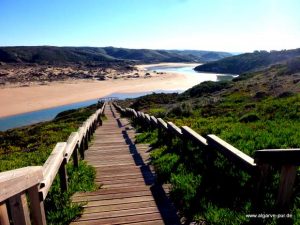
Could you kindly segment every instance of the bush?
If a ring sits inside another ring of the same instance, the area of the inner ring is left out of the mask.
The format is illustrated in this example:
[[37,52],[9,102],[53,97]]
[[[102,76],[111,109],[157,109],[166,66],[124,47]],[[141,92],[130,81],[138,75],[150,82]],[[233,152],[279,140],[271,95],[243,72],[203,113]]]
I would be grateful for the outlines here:
[[216,82],[212,81],[205,81],[189,89],[181,95],[186,95],[190,97],[201,97],[201,96],[217,92],[230,87],[232,84],[232,82],[230,81],[220,81]]
[[244,123],[250,122],[254,122],[260,120],[260,119],[257,114],[253,113],[248,113],[250,114],[246,114],[242,116],[239,120],[239,122],[246,122]]
[[192,211],[191,206],[195,200],[196,195],[201,182],[201,176],[199,175],[195,175],[191,172],[187,172],[182,164],[178,167],[178,168],[176,172],[171,174],[171,178],[170,183],[172,184],[171,193],[170,193],[173,200],[184,212],[188,213],[191,209]]
[[191,104],[189,103],[184,103],[186,102],[182,103],[178,105],[177,105],[171,109],[170,110],[167,114],[168,116],[175,117],[173,116],[178,117],[176,116],[181,117],[187,117],[192,115],[193,114],[193,110]]
[[153,164],[154,164],[159,181],[167,182],[170,178],[172,172],[175,170],[179,160],[179,156],[173,153],[169,153],[165,154],[155,160],[153,160]]

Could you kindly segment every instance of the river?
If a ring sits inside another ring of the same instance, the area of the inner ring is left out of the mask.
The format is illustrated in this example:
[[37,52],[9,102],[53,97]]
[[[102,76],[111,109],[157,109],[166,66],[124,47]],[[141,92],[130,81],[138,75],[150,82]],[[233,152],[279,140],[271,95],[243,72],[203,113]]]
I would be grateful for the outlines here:
[[[66,110],[89,106],[89,105],[97,103],[97,99],[94,99],[86,101],[46,109],[25,113],[12,116],[0,118],[0,131],[3,131],[14,128],[33,124],[36,123],[53,119],[59,113]],[[170,72],[183,74],[189,78],[187,79],[193,79],[193,82],[196,84],[206,81],[210,81],[229,80],[236,76],[234,75],[230,75],[210,73],[199,73],[194,71],[193,69],[196,65],[190,65],[176,66],[169,64],[167,65],[151,65],[144,67],[148,70],[159,72]],[[117,97],[121,99],[134,98],[152,93],[152,91],[148,92],[132,93],[115,93],[105,97]],[[175,91],[154,90],[158,93],[161,92],[168,93]],[[184,90],[178,90],[178,92],[182,92]]]

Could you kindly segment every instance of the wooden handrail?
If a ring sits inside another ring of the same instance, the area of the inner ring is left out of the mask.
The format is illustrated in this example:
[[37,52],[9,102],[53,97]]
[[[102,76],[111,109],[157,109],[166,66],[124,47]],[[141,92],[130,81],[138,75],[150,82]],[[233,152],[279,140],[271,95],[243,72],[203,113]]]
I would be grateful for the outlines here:
[[167,131],[168,129],[167,124],[163,119],[159,118],[157,118],[157,121],[158,127],[162,128],[162,129]]
[[[292,195],[293,186],[296,175],[297,168],[300,164],[300,149],[275,149],[259,150],[255,151],[255,159],[254,159],[218,137],[212,134],[209,135],[205,138],[187,126],[183,126],[180,128],[171,122],[166,123],[163,119],[154,117],[139,111],[138,111],[132,116],[139,119],[143,125],[150,123],[153,127],[163,131],[167,134],[166,142],[170,143],[170,139],[173,136],[181,137],[185,141],[189,140],[201,146],[203,146],[208,150],[215,150],[223,155],[240,168],[244,169],[251,174],[257,176],[258,182],[258,196],[261,188],[261,184],[265,177],[266,172],[265,171],[266,165],[282,165],[280,182],[277,201],[278,208],[282,211],[281,209],[287,209]],[[125,114],[132,114],[132,109],[128,108],[124,109],[115,103],[113,103],[117,110]]]
[[219,152],[228,158],[232,161],[238,164],[243,168],[244,168],[250,171],[251,172],[253,171],[256,165],[253,158],[242,152],[226,142],[218,137],[214,135],[208,135],[207,138],[208,145],[219,150]]
[[167,122],[167,124],[168,130],[174,134],[179,137],[182,137],[182,132],[180,128],[175,125],[175,124],[171,122]]
[[34,186],[42,181],[43,177],[43,168],[40,166],[29,166],[31,167],[26,167],[0,173],[0,202],[2,202],[11,197],[28,189],[33,186]]
[[[30,224],[30,217],[25,192],[28,192],[32,214],[32,219],[34,224],[45,225],[46,223],[43,201],[46,197],[53,182],[56,176],[59,172],[62,189],[67,189],[67,183],[66,165],[73,154],[74,166],[78,166],[77,149],[83,143],[87,143],[87,139],[95,129],[97,123],[104,111],[106,103],[104,103],[100,109],[99,109],[93,114],[79,127],[77,132],[72,132],[67,141],[68,142],[63,142],[57,143],[50,155],[47,159],[43,166],[26,167],[0,173],[0,225],[9,224],[9,220],[7,210],[7,200],[11,213],[11,218],[15,224]],[[84,148],[81,153],[84,155]]]
[[182,132],[185,137],[194,142],[197,144],[203,145],[204,146],[208,146],[207,141],[206,139],[196,132],[189,127],[187,126],[182,126],[181,129]]
[[54,149],[43,166],[43,175],[44,179],[41,183],[41,190],[40,190],[43,196],[43,199],[45,199],[54,180],[62,162],[63,162],[66,148],[67,144],[66,142],[59,142],[61,143],[57,143]]
[[300,164],[300,150],[299,148],[297,149],[272,149],[256,150],[254,158],[255,158],[255,162],[262,163],[266,163],[276,165],[274,164],[281,165],[286,164],[299,166]]
[[73,153],[73,152],[78,144],[79,140],[79,132],[72,132],[67,141],[67,144],[65,152],[65,157],[67,161],[68,163],[70,159]]

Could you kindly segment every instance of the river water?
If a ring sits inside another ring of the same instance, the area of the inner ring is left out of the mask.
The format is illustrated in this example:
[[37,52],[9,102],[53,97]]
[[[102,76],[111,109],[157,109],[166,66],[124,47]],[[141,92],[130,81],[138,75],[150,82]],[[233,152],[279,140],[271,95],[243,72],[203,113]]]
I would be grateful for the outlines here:
[[[0,131],[4,131],[13,128],[29,125],[40,122],[45,121],[52,120],[59,113],[66,110],[75,109],[88,106],[97,103],[97,99],[91,100],[65,105],[42,110],[35,111],[7,117],[0,118]],[[196,84],[200,83],[204,81],[210,81],[229,80],[236,76],[230,75],[210,73],[199,73],[194,71],[193,69],[196,65],[175,66],[169,65],[167,66],[149,66],[145,69],[158,72],[170,72],[184,74]],[[134,98],[149,94],[153,92],[159,93],[163,92],[166,93],[175,92],[173,91],[158,90],[154,90],[149,92],[129,93],[115,93],[105,97],[117,97],[121,99]],[[178,92],[182,92],[182,90],[178,90]]]

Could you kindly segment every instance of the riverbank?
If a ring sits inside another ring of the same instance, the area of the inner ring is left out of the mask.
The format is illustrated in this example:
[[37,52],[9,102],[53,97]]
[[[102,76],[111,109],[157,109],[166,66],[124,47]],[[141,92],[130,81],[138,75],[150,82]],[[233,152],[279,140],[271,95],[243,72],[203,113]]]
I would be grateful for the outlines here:
[[[0,117],[5,117],[38,110],[74,103],[107,96],[113,93],[129,93],[162,90],[170,91],[185,90],[195,85],[195,80],[190,78],[183,74],[167,72],[169,73],[151,73],[151,76],[138,77],[129,79],[126,77],[101,81],[95,80],[73,80],[57,82],[49,82],[43,85],[34,84],[24,87],[20,87],[5,86],[0,89],[0,104],[1,106]],[[138,69],[144,72],[149,65],[139,65]],[[171,64],[174,66],[190,65],[191,64]],[[158,65],[165,65],[163,64],[155,64]]]

